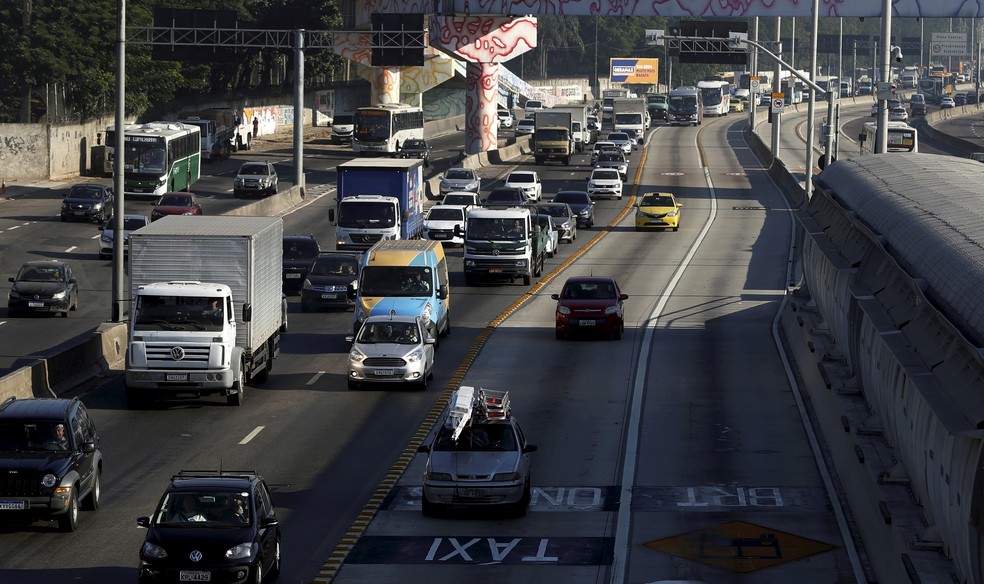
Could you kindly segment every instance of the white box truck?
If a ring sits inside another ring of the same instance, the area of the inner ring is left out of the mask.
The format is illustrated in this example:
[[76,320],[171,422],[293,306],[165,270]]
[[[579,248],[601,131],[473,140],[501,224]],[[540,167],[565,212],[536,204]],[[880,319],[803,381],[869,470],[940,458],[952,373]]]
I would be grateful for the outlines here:
[[130,405],[143,405],[155,399],[181,396],[224,395],[230,405],[242,405],[247,382],[264,383],[279,352],[280,333],[286,329],[286,304],[282,291],[283,226],[280,217],[168,216],[131,233],[129,241],[129,268],[132,305],[129,320],[129,338],[125,369],[126,395]]
[[555,112],[569,112],[571,115],[571,125],[572,135],[574,139],[576,152],[583,152],[584,148],[591,142],[590,138],[591,134],[588,128],[588,109],[586,105],[566,105],[553,107],[548,111]]
[[648,121],[649,116],[645,98],[616,98],[613,103],[613,127],[615,132],[632,130],[635,131],[636,139],[637,143],[643,144],[646,130],[649,126]]

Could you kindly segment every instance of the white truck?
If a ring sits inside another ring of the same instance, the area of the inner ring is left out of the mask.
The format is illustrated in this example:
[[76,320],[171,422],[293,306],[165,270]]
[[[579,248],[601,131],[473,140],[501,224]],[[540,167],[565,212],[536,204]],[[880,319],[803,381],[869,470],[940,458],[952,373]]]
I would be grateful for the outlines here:
[[602,92],[602,123],[605,124],[611,123],[613,119],[613,105],[616,98],[629,98],[629,93],[627,89],[609,89]]
[[571,115],[571,129],[575,145],[575,151],[579,153],[583,151],[586,145],[590,144],[591,133],[588,128],[588,109],[586,105],[567,105],[565,106],[558,106],[551,108],[550,112],[569,112]]
[[230,405],[242,405],[246,383],[264,383],[279,352],[280,333],[286,329],[286,304],[282,291],[283,224],[280,217],[167,216],[129,234],[129,269],[132,304],[129,317],[129,338],[125,369],[126,396],[129,404],[138,406],[159,398],[223,394]]
[[486,206],[470,208],[466,215],[466,228],[455,233],[464,237],[464,274],[466,284],[470,286],[481,280],[507,280],[511,282],[521,277],[525,285],[531,285],[533,277],[539,277],[543,269],[546,243],[536,219],[536,206]]
[[647,121],[649,116],[645,98],[616,98],[613,102],[613,129],[617,132],[623,132],[631,130],[635,131],[636,140],[640,144],[644,143],[645,132],[649,125]]

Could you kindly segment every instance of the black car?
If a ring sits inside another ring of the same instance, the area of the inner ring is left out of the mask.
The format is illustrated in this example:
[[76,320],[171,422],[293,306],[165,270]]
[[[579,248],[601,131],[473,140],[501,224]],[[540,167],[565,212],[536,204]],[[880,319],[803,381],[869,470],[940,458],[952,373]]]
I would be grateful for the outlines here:
[[399,149],[399,154],[400,158],[416,158],[423,159],[425,168],[429,166],[429,157],[431,148],[424,139],[407,139]]
[[15,316],[21,313],[34,312],[55,312],[67,317],[69,312],[78,309],[78,290],[77,281],[70,265],[59,260],[37,260],[24,263],[16,276],[8,278],[12,284],[8,296],[8,316]]
[[925,102],[913,102],[910,104],[911,112],[912,117],[917,115],[924,116],[927,114],[927,106]]
[[312,264],[303,285],[301,292],[301,309],[305,312],[318,308],[338,307],[345,308],[354,305],[354,299],[359,280],[361,263],[359,254],[343,252],[326,252],[319,255]]
[[483,201],[484,204],[493,205],[525,205],[528,199],[522,189],[515,187],[500,187],[492,190]]
[[557,203],[567,203],[577,218],[578,226],[585,227],[592,227],[594,223],[594,207],[595,203],[590,198],[586,191],[574,191],[560,191],[552,198],[552,202]]
[[173,476],[152,516],[139,517],[136,525],[149,529],[139,552],[139,583],[144,584],[154,582],[214,582],[231,583],[258,582],[275,579],[279,575],[281,555],[281,532],[270,492],[264,479],[254,471],[182,471]]
[[962,106],[967,105],[967,98],[966,94],[962,93],[955,93],[953,96],[955,106]]
[[74,221],[79,220],[98,223],[103,223],[112,215],[114,198],[112,187],[96,184],[78,184],[71,187],[64,197],[61,207],[60,214],[61,221]]
[[58,521],[61,531],[71,532],[77,529],[80,503],[93,511],[99,507],[101,491],[102,456],[95,426],[79,398],[67,399],[45,398],[17,399],[11,396],[0,405],[0,517],[21,515]]
[[284,235],[283,240],[283,292],[287,294],[295,294],[300,292],[305,278],[313,262],[322,251],[314,235]]

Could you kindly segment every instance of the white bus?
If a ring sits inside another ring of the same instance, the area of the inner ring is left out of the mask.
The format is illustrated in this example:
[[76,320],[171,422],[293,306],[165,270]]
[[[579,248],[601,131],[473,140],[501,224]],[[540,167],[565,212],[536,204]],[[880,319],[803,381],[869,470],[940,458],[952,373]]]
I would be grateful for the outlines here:
[[[889,121],[888,126],[888,138],[886,152],[918,152],[918,130],[904,122],[896,121]],[[877,122],[866,122],[859,137],[860,149],[860,154],[871,154],[875,152],[877,135]]]
[[701,90],[693,86],[682,86],[672,90],[668,96],[667,122],[672,125],[691,125],[696,126],[702,124],[704,113],[701,101]]
[[424,121],[422,108],[405,104],[378,104],[378,106],[358,108],[354,115],[353,150],[358,153],[369,152],[373,153],[396,154],[400,146],[408,139],[423,139],[423,125]]
[[730,104],[730,85],[727,81],[719,80],[703,80],[698,82],[697,87],[700,91],[703,103],[704,116],[723,116],[729,114]]
[[[123,167],[124,171],[124,195],[132,196],[158,197],[166,192],[187,190],[200,178],[200,130],[197,126],[178,122],[152,122],[144,124],[126,124],[124,131]],[[107,145],[115,145],[115,127],[110,125],[107,129]]]

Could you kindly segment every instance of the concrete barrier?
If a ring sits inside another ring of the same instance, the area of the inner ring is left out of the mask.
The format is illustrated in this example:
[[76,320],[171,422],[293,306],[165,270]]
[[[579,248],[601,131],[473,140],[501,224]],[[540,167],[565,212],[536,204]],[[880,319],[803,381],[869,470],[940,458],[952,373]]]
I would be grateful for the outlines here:
[[233,216],[248,216],[252,217],[261,216],[273,217],[278,216],[284,212],[303,203],[304,199],[302,192],[302,187],[296,185],[285,191],[281,192],[275,195],[269,196],[244,206],[227,211],[223,214]]

